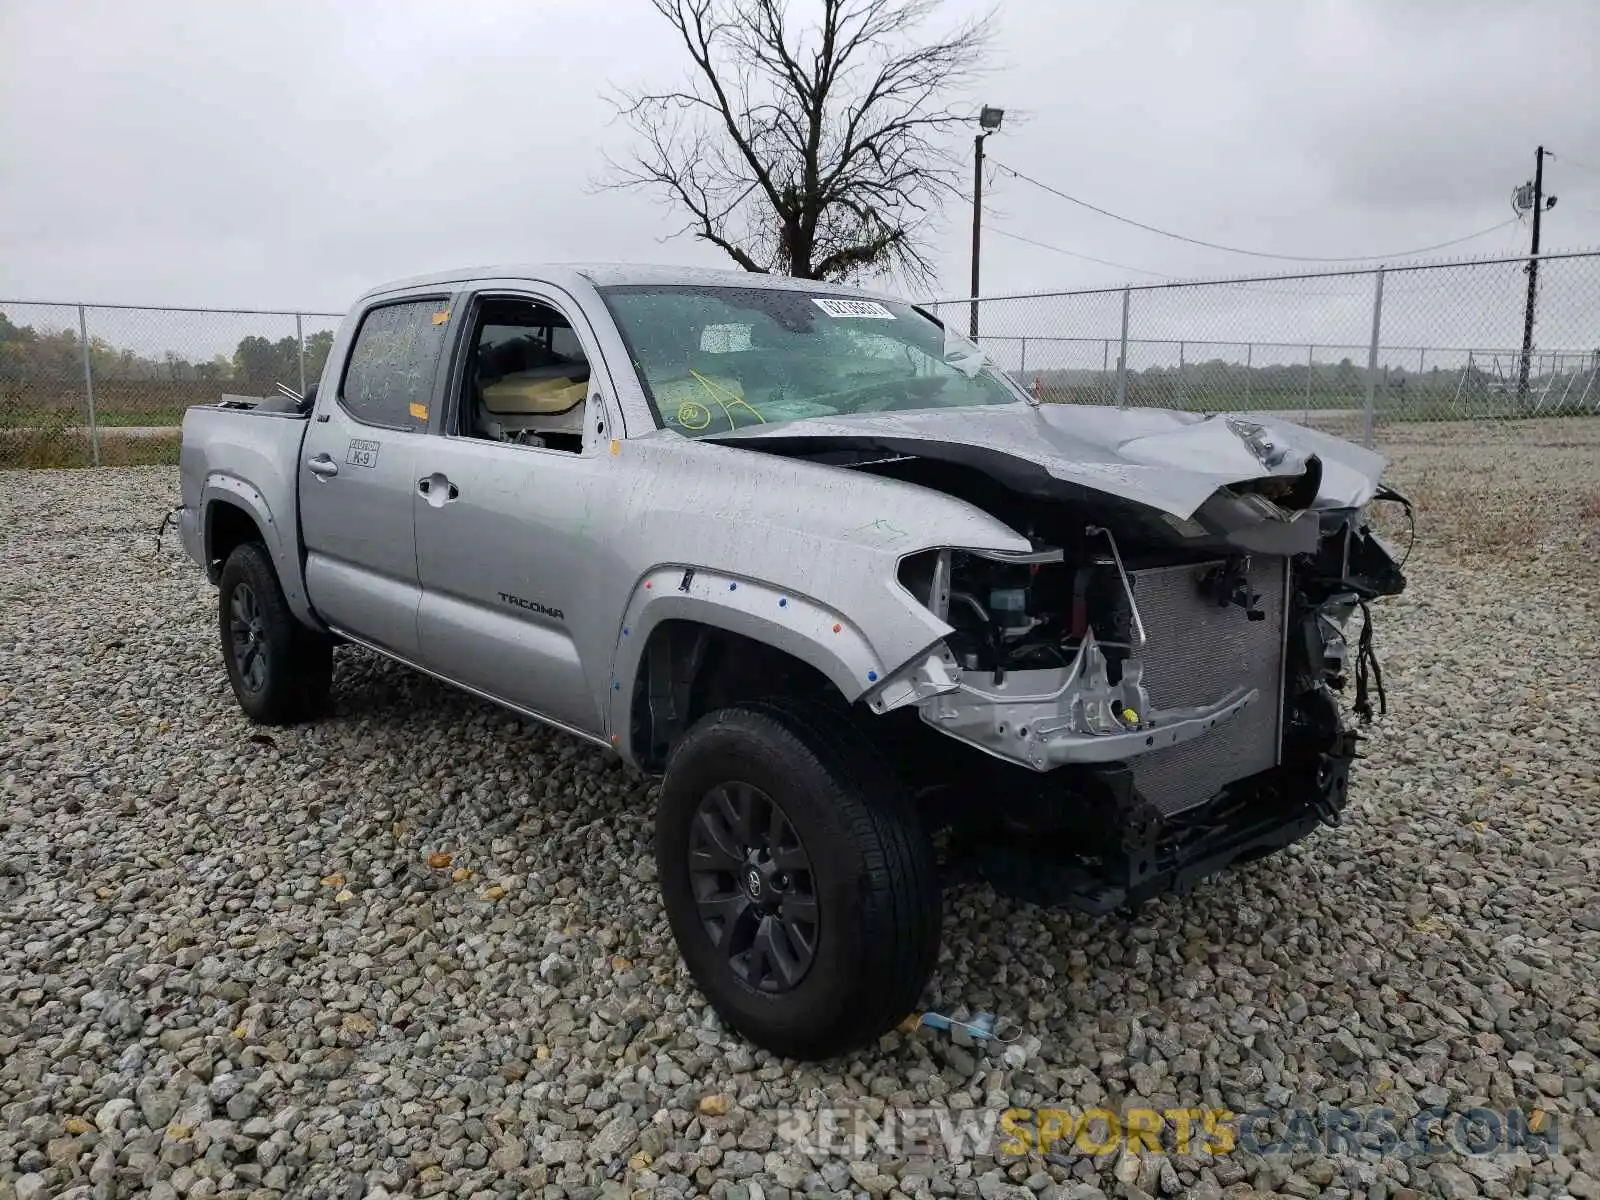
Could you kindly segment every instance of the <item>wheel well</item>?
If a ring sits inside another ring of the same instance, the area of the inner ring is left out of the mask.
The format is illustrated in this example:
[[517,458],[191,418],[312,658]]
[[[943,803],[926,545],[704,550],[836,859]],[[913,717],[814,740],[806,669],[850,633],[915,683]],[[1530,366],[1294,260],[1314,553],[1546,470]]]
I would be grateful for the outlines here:
[[630,731],[635,760],[646,770],[660,770],[676,740],[704,714],[739,702],[782,697],[814,698],[846,710],[849,706],[835,685],[820,670],[784,651],[741,634],[688,620],[667,620],[653,630],[643,652],[634,683],[630,713]]
[[221,566],[238,546],[250,542],[264,540],[262,533],[252,516],[240,506],[224,500],[214,500],[207,507],[207,528],[205,540],[208,569],[214,583],[220,575]]

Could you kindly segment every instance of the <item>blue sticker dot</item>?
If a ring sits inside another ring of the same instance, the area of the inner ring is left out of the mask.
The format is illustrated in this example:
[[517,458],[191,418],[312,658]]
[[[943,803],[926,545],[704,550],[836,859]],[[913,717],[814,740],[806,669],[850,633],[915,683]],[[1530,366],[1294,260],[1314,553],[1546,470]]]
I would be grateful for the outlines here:
[[613,682],[613,690],[620,690],[620,680],[614,679]]
[[629,636],[630,631],[628,627],[624,627],[622,632],[624,636]]
[[779,603],[779,607],[786,607],[788,602],[786,597],[784,598],[780,598]]
[[870,669],[867,675],[869,681],[876,681],[877,677],[877,672]]
[[729,586],[729,590],[732,591],[736,590],[738,586],[736,582],[730,582]]

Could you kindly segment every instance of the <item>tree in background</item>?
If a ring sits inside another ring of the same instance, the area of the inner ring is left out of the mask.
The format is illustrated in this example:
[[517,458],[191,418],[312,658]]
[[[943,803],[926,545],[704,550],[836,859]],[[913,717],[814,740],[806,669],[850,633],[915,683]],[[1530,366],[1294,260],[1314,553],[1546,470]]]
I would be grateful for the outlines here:
[[333,343],[333,330],[321,330],[305,337],[305,376],[308,388],[319,381],[321,376]]
[[298,346],[294,338],[286,337],[275,343],[266,337],[248,336],[239,341],[233,357],[233,380],[255,390],[270,391],[276,381],[292,385],[299,379]]
[[785,0],[651,0],[686,50],[691,67],[683,90],[623,93],[617,107],[642,143],[630,166],[613,165],[613,186],[645,188],[690,214],[685,231],[720,248],[746,270],[833,281],[889,271],[920,280],[932,274],[919,238],[944,199],[957,192],[962,170],[948,135],[974,118],[970,108],[946,101],[973,80],[991,29],[990,16],[962,22],[941,36],[921,37],[940,0],[821,0],[820,22],[813,28],[791,21]]
[[[278,382],[298,390],[300,378],[300,346],[295,337],[287,336],[275,342],[260,336],[247,336],[239,342],[232,359],[231,376],[235,382],[263,392],[270,392]],[[306,336],[304,377],[308,388],[319,380],[332,344],[332,331],[320,331]]]

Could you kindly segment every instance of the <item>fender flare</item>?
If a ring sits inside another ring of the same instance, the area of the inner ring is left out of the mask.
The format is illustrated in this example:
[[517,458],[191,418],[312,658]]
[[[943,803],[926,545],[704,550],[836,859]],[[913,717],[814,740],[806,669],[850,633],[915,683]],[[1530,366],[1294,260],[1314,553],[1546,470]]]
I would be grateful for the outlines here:
[[656,627],[668,620],[685,620],[749,637],[813,666],[836,686],[847,702],[854,702],[888,673],[863,631],[844,615],[812,599],[754,579],[680,564],[662,564],[650,569],[637,579],[617,632],[606,712],[615,747],[628,761],[632,761],[630,713],[634,686],[642,666],[644,652]]
[[319,630],[324,628],[311,609],[305,587],[294,527],[286,530],[275,518],[269,503],[261,491],[239,477],[213,471],[206,477],[202,490],[199,516],[202,541],[208,575],[212,572],[213,503],[220,500],[242,509],[252,518],[271,557],[288,605],[298,619]]

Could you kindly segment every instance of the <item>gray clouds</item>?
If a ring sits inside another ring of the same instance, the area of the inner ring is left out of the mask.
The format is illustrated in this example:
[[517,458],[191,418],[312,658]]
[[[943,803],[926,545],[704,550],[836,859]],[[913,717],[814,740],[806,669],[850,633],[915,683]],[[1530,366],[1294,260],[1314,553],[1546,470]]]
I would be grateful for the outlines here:
[[[683,68],[660,23],[642,2],[314,3],[298,0],[252,7],[169,0],[123,3],[10,0],[0,18],[0,296],[337,307],[376,280],[462,263],[550,259],[654,260],[722,265],[722,255],[687,238],[663,242],[680,222],[645,195],[593,191],[604,151],[626,152],[627,135],[602,97],[611,84],[671,82]],[[992,156],[1113,210],[1210,240],[1292,253],[1351,254],[1406,248],[1460,235],[1509,216],[1508,191],[1530,172],[1536,142],[1556,151],[1548,184],[1561,198],[1546,234],[1549,247],[1600,243],[1600,169],[1600,119],[1600,8],[1587,0],[1536,4],[1414,3],[1065,4],[1057,0],[1008,0],[982,96],[1014,114],[988,145]],[[1001,175],[989,183],[995,228],[1168,275],[1239,273],[1273,265],[1179,244],[1113,223]],[[1114,283],[1128,274],[995,237],[986,242],[985,291]],[[964,291],[968,210],[952,205],[936,236],[942,291]],[[1485,254],[1526,246],[1526,230],[1506,230],[1460,249]]]

